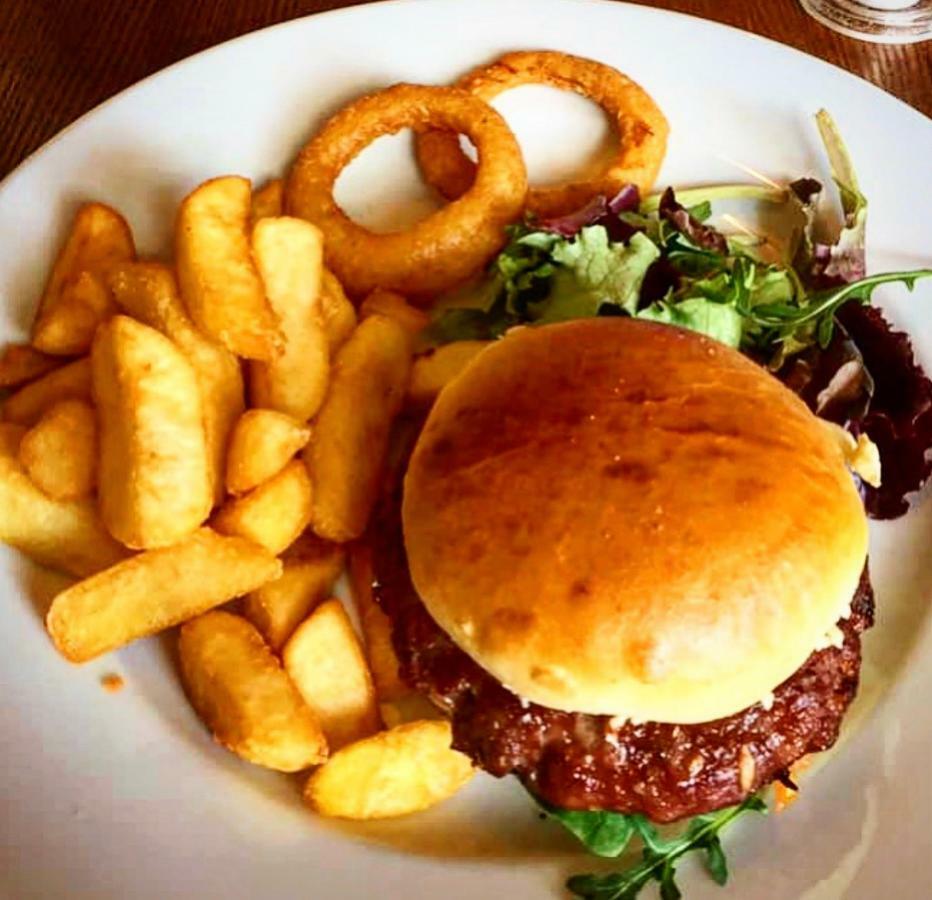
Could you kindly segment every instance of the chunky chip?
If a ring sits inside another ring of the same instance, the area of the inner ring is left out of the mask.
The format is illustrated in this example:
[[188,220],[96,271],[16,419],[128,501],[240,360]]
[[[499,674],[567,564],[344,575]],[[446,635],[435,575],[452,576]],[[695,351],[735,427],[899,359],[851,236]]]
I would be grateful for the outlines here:
[[440,719],[444,717],[437,707],[433,705],[425,695],[415,692],[410,692],[393,700],[380,702],[379,707],[381,717],[385,727],[390,729],[402,724],[428,719]]
[[36,425],[25,434],[19,448],[19,460],[34,483],[47,495],[57,500],[71,500],[91,496],[96,483],[97,455],[97,429],[95,411],[84,401],[66,400],[50,408]]
[[363,633],[367,657],[380,703],[396,700],[412,693],[412,689],[401,680],[399,673],[399,663],[391,641],[391,624],[388,617],[377,604],[373,596],[373,573],[370,548],[364,542],[352,546],[349,556],[349,572],[352,595]]
[[83,358],[74,362],[56,369],[21,388],[7,399],[3,405],[2,412],[4,420],[18,424],[30,426],[35,424],[47,409],[59,402],[70,399],[91,400],[91,366],[89,358]]
[[194,369],[173,342],[157,331],[121,314],[98,328],[92,351],[93,389],[97,405],[100,449],[98,492],[101,515],[110,532],[125,545],[138,550],[171,545],[193,532],[209,515],[213,502],[200,392]]
[[253,227],[262,218],[282,216],[283,202],[283,179],[271,179],[260,188],[253,191],[251,201],[250,220]]
[[328,340],[331,356],[344,344],[357,325],[357,316],[355,308],[347,296],[339,280],[328,268],[323,267],[321,279],[321,315],[324,329]]
[[71,662],[84,662],[136,640],[181,623],[248,592],[279,576],[282,570],[281,563],[261,547],[241,538],[220,535],[203,527],[176,545],[138,554],[68,588],[55,597],[46,620],[47,628],[58,650]]
[[283,772],[294,772],[322,762],[327,758],[327,743],[319,723],[256,630],[244,618],[222,611],[213,611],[200,616],[182,627],[179,642],[179,658],[186,691],[196,711],[219,743],[250,762]]
[[8,344],[0,355],[0,388],[14,388],[33,380],[51,371],[61,365],[61,360],[43,353],[28,345],[22,344]]
[[228,491],[233,494],[246,493],[279,473],[306,444],[310,437],[310,429],[286,414],[267,409],[253,409],[246,412],[237,422],[232,432],[227,457],[226,483]]
[[373,315],[363,321],[337,355],[326,401],[314,423],[312,436],[304,454],[315,488],[311,526],[319,536],[339,542],[355,539],[362,534],[375,499],[391,424],[401,405],[410,367],[409,335],[397,322],[381,315]]
[[110,264],[135,258],[135,250],[131,231],[122,216],[110,207],[99,203],[86,203],[79,208],[72,225],[71,231],[54,265],[42,296],[33,326],[31,343],[39,350],[55,355],[80,355],[89,350],[97,326],[114,312],[113,302],[102,280],[102,274]]
[[337,599],[331,599],[319,606],[295,631],[284,647],[282,658],[286,670],[307,703],[318,716],[332,750],[376,732],[380,726],[376,697],[372,681],[361,646],[344,607]]
[[127,555],[127,551],[106,531],[97,514],[96,504],[89,500],[56,500],[49,497],[33,483],[18,460],[18,451],[26,429],[21,426],[0,422],[0,540],[16,548],[38,563],[76,577],[85,577],[112,566]]
[[484,341],[456,341],[431,350],[415,359],[412,366],[406,401],[412,407],[423,407],[431,405],[441,390],[461,372],[490,342]]
[[429,324],[430,319],[427,313],[409,304],[404,297],[397,293],[382,289],[376,289],[368,295],[362,303],[359,311],[362,318],[375,314],[380,314],[396,320],[402,326],[414,337]]
[[300,460],[295,460],[276,475],[246,495],[230,501],[215,515],[212,525],[222,533],[239,535],[249,539],[278,555],[290,546],[306,528],[310,520],[312,504],[312,487],[306,468]]
[[50,315],[37,324],[33,339],[37,346],[49,351],[53,350],[62,355],[75,355],[87,352],[99,324],[114,314],[115,308],[112,297],[105,284],[102,275],[83,270],[66,283],[59,301]]
[[243,599],[243,615],[257,628],[271,648],[278,653],[297,627],[317,605],[329,596],[331,588],[343,569],[344,552],[342,547],[307,534],[299,538],[288,550],[282,558],[284,569],[281,577],[264,585]]
[[357,820],[380,819],[405,815],[424,810],[452,796],[470,780],[475,772],[468,757],[451,749],[451,728],[448,721],[415,721],[401,725],[345,747],[334,754],[327,763],[311,775],[303,793],[310,807],[322,815]]
[[274,358],[250,365],[250,394],[252,405],[281,411],[304,423],[317,412],[326,394],[329,372],[329,344],[322,317],[321,306],[322,241],[319,229],[302,220],[287,217],[261,218],[252,232],[253,254],[271,307],[279,319],[283,340],[282,350]]
[[249,238],[249,224],[251,193],[249,180],[234,175],[209,180],[194,190],[183,202],[179,212],[176,231],[176,254],[178,278],[182,296],[191,318],[200,329],[239,356],[251,359],[272,359],[281,347],[281,338],[276,317],[266,299],[262,281],[252,259]]
[[234,424],[244,410],[244,385],[239,359],[226,348],[204,336],[193,324],[181,300],[173,271],[162,263],[138,262],[112,267],[108,272],[108,283],[118,306],[126,313],[160,332],[173,341],[193,366],[200,389],[210,479],[215,503],[220,503],[224,496],[224,475],[229,434]]

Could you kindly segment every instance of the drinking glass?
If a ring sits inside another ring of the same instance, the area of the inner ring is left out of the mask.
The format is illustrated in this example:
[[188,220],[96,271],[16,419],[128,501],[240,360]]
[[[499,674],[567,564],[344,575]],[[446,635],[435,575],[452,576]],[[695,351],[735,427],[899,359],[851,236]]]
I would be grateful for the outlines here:
[[823,24],[836,31],[858,39],[879,43],[914,43],[932,38],[932,0],[843,0],[800,0],[802,7],[811,15]]

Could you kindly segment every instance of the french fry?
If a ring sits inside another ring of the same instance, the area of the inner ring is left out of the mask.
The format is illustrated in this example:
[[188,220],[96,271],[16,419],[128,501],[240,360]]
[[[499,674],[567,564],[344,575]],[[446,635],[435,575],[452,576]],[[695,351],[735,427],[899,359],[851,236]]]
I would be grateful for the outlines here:
[[325,402],[313,425],[313,435],[303,454],[315,489],[311,524],[316,534],[327,539],[342,542],[358,538],[364,529],[375,499],[392,421],[401,406],[410,367],[409,335],[394,320],[375,314],[363,321],[339,352],[333,366],[330,389]]
[[359,313],[362,319],[374,314],[384,315],[395,320],[413,336],[417,335],[425,327],[429,324],[430,318],[426,312],[409,304],[403,296],[395,292],[379,288],[373,291],[365,298],[360,307]]
[[308,778],[304,794],[306,802],[317,812],[326,816],[358,820],[380,819],[405,815],[424,810],[452,796],[472,778],[474,770],[467,756],[451,749],[451,728],[448,721],[419,721],[401,725],[350,745],[337,752]]
[[34,484],[18,462],[18,450],[25,431],[25,427],[0,422],[0,540],[15,547],[35,561],[56,570],[79,577],[85,577],[114,565],[127,555],[127,551],[110,536],[99,520],[95,504],[88,500],[62,501],[51,499]]
[[51,313],[37,322],[33,334],[33,341],[36,346],[63,355],[75,355],[86,353],[90,346],[97,326],[115,313],[116,308],[101,275],[88,271],[82,271],[64,285],[58,302]]
[[61,360],[43,353],[28,345],[22,344],[7,344],[0,356],[0,388],[10,388],[17,387],[44,375],[61,365]]
[[189,699],[197,712],[219,743],[250,762],[283,772],[294,772],[322,762],[327,758],[327,743],[319,723],[256,630],[245,619],[227,612],[213,610],[182,626],[179,643],[181,671]]
[[331,588],[343,569],[344,551],[340,545],[324,542],[312,535],[302,535],[281,559],[285,568],[281,577],[264,585],[243,599],[243,615],[256,627],[273,650],[279,652],[297,627],[317,605],[330,595]]
[[186,621],[278,577],[282,570],[281,563],[261,547],[241,538],[218,535],[208,528],[202,528],[175,545],[138,554],[68,588],[55,597],[46,620],[48,630],[58,650],[71,662],[84,662],[136,640]]
[[283,351],[273,359],[250,364],[250,396],[252,405],[277,410],[304,423],[318,411],[326,393],[329,375],[329,345],[322,321],[321,301],[322,235],[315,226],[302,220],[288,217],[262,218],[252,232],[253,255],[264,285],[269,304],[279,319],[284,340]]
[[285,645],[282,658],[286,670],[306,702],[319,718],[330,748],[334,750],[374,733],[380,728],[380,721],[374,688],[361,646],[344,607],[338,600],[331,599],[318,606],[296,630]]
[[277,556],[289,547],[307,527],[311,515],[312,489],[306,468],[300,460],[295,460],[276,475],[246,495],[230,501],[215,515],[212,525],[221,533],[238,535],[252,540]]
[[254,409],[246,412],[237,422],[231,434],[227,458],[226,480],[227,490],[233,494],[244,494],[279,473],[306,444],[310,437],[310,429],[286,414],[267,409]]
[[321,279],[321,313],[324,330],[327,335],[331,356],[344,344],[357,325],[357,317],[355,308],[345,293],[341,284],[337,278],[328,268],[323,267]]
[[208,449],[210,476],[215,505],[223,501],[224,494],[224,477],[228,440],[232,427],[244,409],[244,384],[239,360],[229,350],[206,337],[195,327],[181,301],[174,275],[170,268],[159,263],[139,262],[115,266],[108,270],[108,282],[118,306],[132,317],[159,331],[174,342],[194,367],[202,399],[205,437]]
[[135,248],[129,226],[120,214],[103,203],[86,203],[79,208],[67,239],[54,264],[43,294],[33,326],[31,343],[39,350],[55,355],[76,355],[86,353],[89,349],[97,326],[114,312],[113,304],[101,279],[102,272],[112,263],[135,258]]
[[3,420],[28,426],[34,425],[48,408],[64,400],[72,399],[88,401],[91,397],[91,367],[89,358],[84,358],[56,369],[21,388],[7,399],[3,406]]
[[411,407],[425,407],[431,405],[444,387],[458,375],[490,343],[486,341],[457,341],[442,346],[417,357],[413,362],[406,401]]
[[101,516],[110,533],[127,546],[140,550],[171,545],[193,532],[209,515],[213,502],[200,392],[194,369],[175,344],[158,331],[120,314],[99,327],[92,349],[93,392],[97,404],[100,453],[98,476],[98,493]]
[[253,191],[251,201],[250,221],[253,227],[262,218],[282,216],[283,206],[283,179],[277,178],[268,181],[260,188]]
[[26,433],[21,442],[19,450],[20,462],[31,479],[46,495],[58,500],[72,500],[92,495],[96,482],[97,452],[97,432],[95,412],[86,402],[75,400],[65,400],[50,408],[35,426]]
[[380,716],[386,728],[390,729],[402,724],[428,719],[439,719],[443,717],[439,709],[431,703],[427,697],[419,693],[412,692],[393,700],[379,703]]
[[235,176],[226,176],[210,180],[199,186],[181,203],[176,230],[176,249],[177,269],[182,298],[192,319],[201,330],[239,356],[251,359],[272,359],[281,347],[281,338],[276,317],[267,301],[261,279],[252,259],[249,241],[249,222],[251,193],[249,180]]
[[410,694],[412,690],[400,678],[398,660],[392,644],[390,620],[373,598],[373,573],[370,548],[363,544],[354,544],[349,552],[349,575],[352,595],[362,629],[367,657],[378,697],[380,702],[393,701]]

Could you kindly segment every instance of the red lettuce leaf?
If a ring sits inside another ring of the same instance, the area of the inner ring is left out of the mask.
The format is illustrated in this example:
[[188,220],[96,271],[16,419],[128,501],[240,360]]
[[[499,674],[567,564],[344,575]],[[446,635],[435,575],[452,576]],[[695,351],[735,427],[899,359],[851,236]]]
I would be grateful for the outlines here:
[[703,224],[690,214],[688,210],[677,201],[673,189],[669,186],[661,197],[658,209],[659,217],[668,222],[678,231],[689,239],[695,246],[725,255],[728,253],[727,241],[723,235],[713,227]]
[[636,229],[618,219],[619,213],[637,211],[640,201],[639,191],[635,185],[626,184],[611,198],[599,194],[580,208],[562,216],[544,219],[534,223],[534,227],[539,230],[554,233],[566,238],[574,237],[584,226],[601,225],[607,229],[611,242],[626,242]]
[[883,483],[878,489],[863,484],[865,505],[869,514],[877,519],[891,519],[904,514],[909,508],[908,495],[920,490],[932,473],[932,383],[915,359],[908,335],[894,330],[877,308],[851,303],[839,310],[838,318],[860,351],[874,382],[874,392],[867,413],[848,425],[855,434],[865,432],[880,450]]

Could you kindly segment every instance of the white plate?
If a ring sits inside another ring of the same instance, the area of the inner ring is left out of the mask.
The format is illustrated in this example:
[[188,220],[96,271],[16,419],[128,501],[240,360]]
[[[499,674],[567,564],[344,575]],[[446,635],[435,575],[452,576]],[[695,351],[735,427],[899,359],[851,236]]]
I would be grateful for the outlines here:
[[[810,116],[822,105],[832,110],[850,147],[870,203],[871,269],[932,265],[932,124],[909,107],[846,73],[774,43],[699,20],[621,4],[554,0],[422,0],[360,7],[282,25],[224,45],[171,68],[95,110],[28,161],[0,187],[0,288],[3,338],[22,336],[50,261],[77,201],[92,197],[115,205],[128,215],[144,253],[165,252],[177,202],[197,181],[232,171],[260,179],[278,172],[325,115],[362,91],[401,80],[444,82],[479,62],[518,47],[552,47],[611,62],[643,83],[661,103],[673,127],[662,183],[684,184],[742,177],[732,159],[778,178],[811,172],[826,177]],[[184,701],[171,661],[171,638],[145,642],[78,669],[54,654],[39,618],[57,581],[6,550],[1,554],[0,755],[2,759],[0,883],[8,896],[139,897],[430,898],[559,896],[564,875],[590,865],[555,824],[538,822],[515,784],[479,777],[462,796],[419,818],[367,828],[338,827],[313,818],[300,807],[297,781],[253,768],[212,744]],[[926,609],[932,597],[932,502],[903,520],[873,529],[873,558],[880,617],[866,641],[869,659],[856,733],[806,785],[803,798],[789,813],[736,828],[727,841],[734,877],[726,895],[687,865],[682,878],[692,897],[926,897],[932,893],[928,830],[932,798],[927,749],[932,743],[932,639]],[[500,107],[517,127],[537,177],[566,174],[599,152],[605,134],[601,118],[582,101],[540,88],[524,88],[503,98]],[[431,201],[416,184],[405,141],[385,140],[361,158],[340,185],[340,197],[366,222],[384,225],[423,210]],[[909,328],[925,366],[932,368],[932,284],[922,283],[912,296],[896,286],[877,292],[895,321]],[[102,692],[98,678],[109,670],[122,674],[128,687],[115,697]]]

